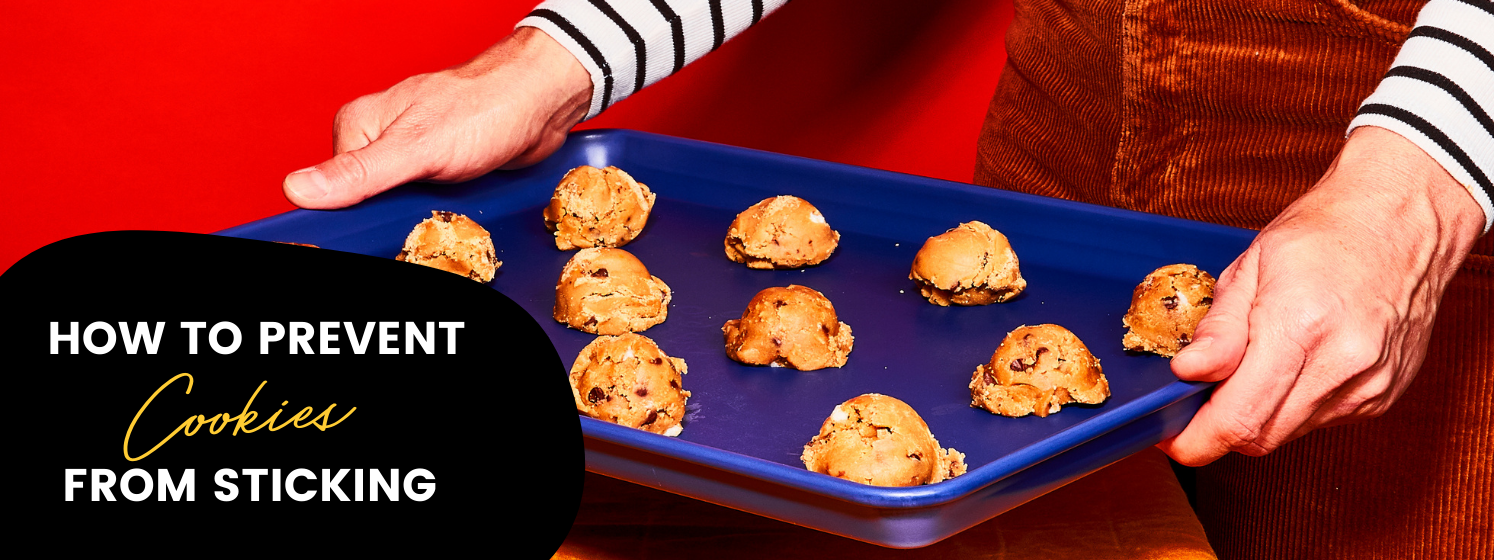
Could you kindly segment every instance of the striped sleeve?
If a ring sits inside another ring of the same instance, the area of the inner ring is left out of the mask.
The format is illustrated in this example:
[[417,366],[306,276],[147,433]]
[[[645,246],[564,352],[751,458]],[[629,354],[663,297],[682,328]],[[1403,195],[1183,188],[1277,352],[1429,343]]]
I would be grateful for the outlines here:
[[1348,130],[1367,125],[1391,129],[1419,146],[1468,189],[1485,213],[1485,234],[1494,222],[1494,205],[1490,205],[1494,187],[1494,95],[1494,0],[1430,0],[1420,12],[1415,26],[1386,76],[1373,94],[1363,102]]
[[710,52],[785,4],[789,0],[546,0],[516,25],[540,28],[570,51],[589,70],[593,83],[593,97],[586,119],[594,117],[609,106],[678,71],[684,66]]

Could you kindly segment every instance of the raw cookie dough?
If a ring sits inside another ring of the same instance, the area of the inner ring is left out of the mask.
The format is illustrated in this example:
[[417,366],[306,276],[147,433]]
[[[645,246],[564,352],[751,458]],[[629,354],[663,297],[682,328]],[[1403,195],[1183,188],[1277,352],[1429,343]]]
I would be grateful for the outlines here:
[[432,217],[418,223],[408,236],[401,252],[396,256],[397,260],[423,265],[465,276],[483,283],[491,281],[502,262],[497,260],[495,250],[489,232],[465,215],[441,211],[432,211]]
[[723,327],[727,355],[736,361],[751,365],[779,365],[805,371],[844,366],[852,349],[854,339],[850,327],[838,319],[831,302],[819,292],[805,286],[791,285],[787,287],[773,287],[762,290],[749,302],[740,319],[728,320]]
[[1207,314],[1212,305],[1215,280],[1212,276],[1190,264],[1175,264],[1158,268],[1134,289],[1130,308],[1121,321],[1130,329],[1123,337],[1123,345],[1127,350],[1152,352],[1167,357],[1173,357],[1183,347],[1190,343],[1200,320]]
[[823,215],[809,202],[793,196],[778,196],[761,201],[740,213],[732,223],[725,239],[725,252],[731,260],[756,269],[795,268],[822,263],[835,251],[840,235],[826,223]]
[[1017,258],[1005,236],[982,222],[973,221],[964,223],[942,234],[928,239],[914,258],[909,278],[919,283],[922,295],[931,302],[942,306],[957,305],[968,306],[1004,302],[1025,290],[1026,282],[1020,275]]
[[649,338],[632,332],[616,336],[600,336],[583,348],[570,371],[570,382],[578,412],[590,417],[671,437],[680,434],[689,392],[681,389],[682,377],[687,371],[685,360],[668,356]]
[[801,459],[809,470],[864,484],[879,486],[911,486],[935,483],[964,474],[966,470],[965,455],[952,448],[942,449],[921,417],[907,404],[893,397],[877,394],[864,394],[837,405],[823,424],[819,433],[804,448]]
[[633,240],[644,227],[656,197],[647,186],[634,180],[628,173],[611,166],[600,170],[587,164],[570,170],[561,180],[543,214],[546,227],[554,233],[556,246],[561,250],[595,247],[620,247]]
[[1102,404],[1110,395],[1108,382],[1101,370],[1099,361],[1073,333],[1058,325],[1046,324],[1034,326],[1021,326],[1007,335],[988,363],[977,366],[969,386],[972,397],[971,406],[1006,416],[1017,417],[1033,414],[1042,417],[1058,412],[1064,403]]
[[617,335],[645,330],[664,321],[672,295],[670,288],[658,278],[650,275],[645,266],[629,252],[614,248],[588,248],[580,251],[570,259],[564,267],[556,287],[556,298],[553,315],[556,320],[578,330],[599,335]]

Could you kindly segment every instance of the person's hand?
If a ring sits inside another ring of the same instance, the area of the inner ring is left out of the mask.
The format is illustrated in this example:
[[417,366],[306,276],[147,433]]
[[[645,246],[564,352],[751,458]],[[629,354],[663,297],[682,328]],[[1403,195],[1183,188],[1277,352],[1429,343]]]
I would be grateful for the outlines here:
[[1200,322],[1192,343],[1173,358],[1172,369],[1179,379],[1220,382],[1184,431],[1158,446],[1182,465],[1205,465],[1232,451],[1259,457],[1316,428],[1368,419],[1383,414],[1406,389],[1422,362],[1442,293],[1483,228],[1483,212],[1469,193],[1430,157],[1401,136],[1378,127],[1357,128],[1320,182],[1266,226],[1243,254],[1221,274],[1210,313]]
[[498,168],[522,167],[539,161],[563,145],[567,132],[588,113],[592,84],[587,70],[565,49],[540,30],[525,26],[465,64],[437,72],[410,77],[385,91],[361,97],[341,108],[334,123],[334,157],[318,165],[291,173],[283,182],[284,195],[293,203],[303,208],[322,209],[346,207],[408,181],[456,182],[471,179]]

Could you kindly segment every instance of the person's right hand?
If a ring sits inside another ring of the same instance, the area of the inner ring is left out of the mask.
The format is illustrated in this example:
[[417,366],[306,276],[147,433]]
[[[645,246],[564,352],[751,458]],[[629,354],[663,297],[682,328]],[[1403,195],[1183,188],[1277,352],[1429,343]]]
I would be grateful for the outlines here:
[[286,199],[303,208],[326,209],[347,207],[386,190],[410,181],[456,182],[471,179],[498,168],[522,167],[538,162],[563,145],[567,132],[588,113],[592,84],[588,71],[564,48],[539,29],[523,27],[465,64],[437,72],[409,77],[385,91],[360,97],[340,109],[334,123],[335,156],[320,164],[289,174],[282,185]]

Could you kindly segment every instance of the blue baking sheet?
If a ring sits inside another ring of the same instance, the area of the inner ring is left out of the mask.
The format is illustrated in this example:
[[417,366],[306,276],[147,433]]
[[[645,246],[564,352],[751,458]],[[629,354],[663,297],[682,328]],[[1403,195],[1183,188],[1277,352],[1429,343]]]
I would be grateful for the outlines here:
[[[691,392],[682,434],[673,439],[582,417],[588,470],[875,544],[906,549],[936,542],[1175,434],[1206,399],[1210,385],[1176,381],[1164,357],[1124,352],[1122,320],[1134,286],[1156,267],[1189,262],[1217,276],[1251,242],[1253,231],[1020,194],[1001,190],[625,130],[573,133],[560,150],[532,168],[494,173],[459,185],[410,184],[345,210],[289,212],[219,232],[228,236],[315,244],[323,248],[394,258],[411,228],[434,210],[464,213],[489,230],[504,264],[490,285],[524,307],[546,330],[567,367],[594,336],[567,328],[551,319],[555,281],[572,252],[557,251],[540,215],[563,173],[577,165],[619,166],[656,192],[659,198],[642,235],[625,247],[674,290],[667,321],[642,333],[689,364],[683,387]],[[909,488],[873,488],[804,470],[799,454],[837,403],[864,393],[883,393],[904,400],[922,415],[941,444],[965,452],[969,473],[939,484]],[[987,361],[1006,333],[1021,325],[1060,324],[1075,333],[1100,360],[1113,394],[1100,406],[1071,405],[1046,417],[1005,418],[971,407],[968,383],[976,366]],[[847,366],[810,372],[740,365],[725,356],[721,330],[761,288],[801,284],[825,293],[856,339]],[[1029,288],[1011,302],[977,307],[940,307],[923,300],[907,272],[924,240],[971,219],[982,221],[1007,234]],[[737,213],[763,199],[785,193],[813,202],[842,237],[836,253],[821,266],[785,271],[751,270],[724,257],[724,233]]]

